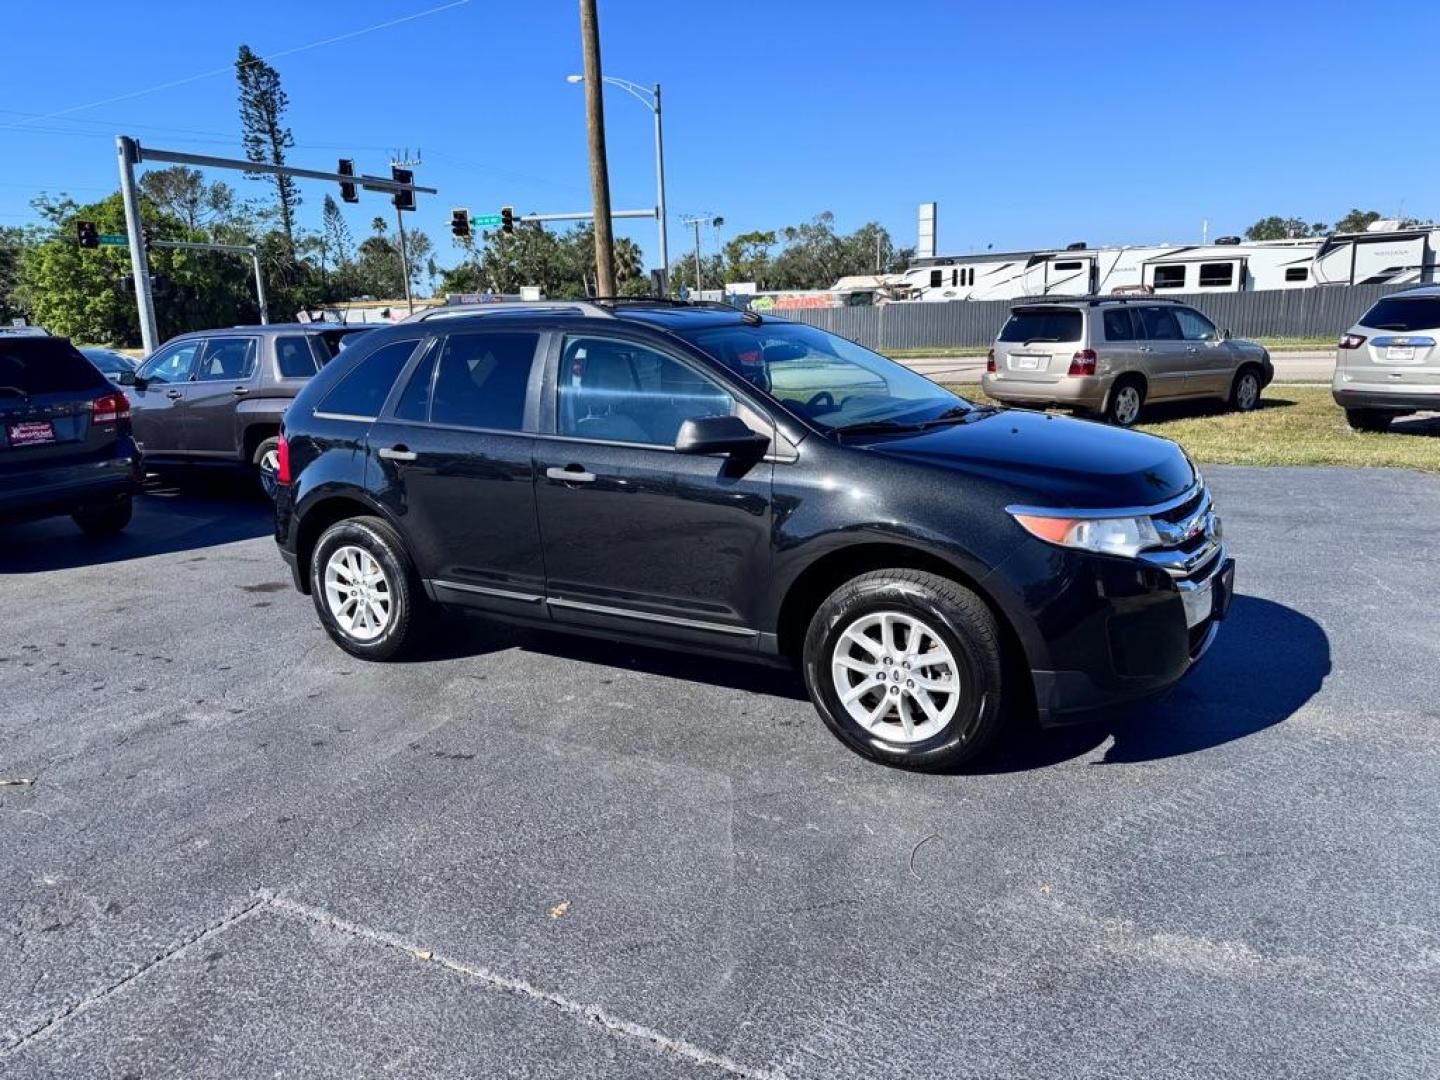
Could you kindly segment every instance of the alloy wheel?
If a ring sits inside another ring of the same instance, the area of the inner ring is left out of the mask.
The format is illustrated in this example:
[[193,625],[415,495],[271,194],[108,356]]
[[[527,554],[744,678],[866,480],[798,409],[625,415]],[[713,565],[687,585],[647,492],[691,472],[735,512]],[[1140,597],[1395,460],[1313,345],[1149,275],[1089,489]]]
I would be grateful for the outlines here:
[[1258,380],[1254,374],[1246,372],[1241,378],[1236,390],[1236,401],[1238,408],[1242,411],[1249,411],[1255,408],[1260,394]]
[[271,448],[261,457],[258,467],[259,479],[264,493],[273,500],[276,496],[278,489],[279,456],[277,450]]
[[379,638],[391,623],[394,605],[394,594],[384,570],[371,553],[358,546],[345,545],[336,549],[327,560],[324,573],[324,595],[331,614],[342,631],[356,641],[367,642]]
[[1114,415],[1118,424],[1122,426],[1130,426],[1137,420],[1141,405],[1140,393],[1134,386],[1126,385],[1117,390],[1114,408]]
[[959,668],[950,649],[930,625],[910,614],[897,611],[881,611],[858,617],[839,636],[831,656],[831,673],[837,698],[852,720],[868,732],[889,742],[909,744],[928,740],[943,731],[955,716],[960,700]]

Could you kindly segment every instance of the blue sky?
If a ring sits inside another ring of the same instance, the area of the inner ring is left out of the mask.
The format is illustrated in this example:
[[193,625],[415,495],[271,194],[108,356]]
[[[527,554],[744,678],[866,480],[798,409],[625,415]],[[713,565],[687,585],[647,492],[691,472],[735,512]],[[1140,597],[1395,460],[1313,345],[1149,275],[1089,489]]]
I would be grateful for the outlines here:
[[[1238,231],[1269,212],[1331,222],[1352,206],[1440,217],[1440,139],[1434,138],[1423,43],[1440,36],[1440,4],[1349,5],[1288,0],[1186,4],[771,2],[718,4],[600,0],[605,72],[664,87],[673,259],[690,248],[680,216],[703,211],[725,216],[721,239],[755,228],[777,228],[831,209],[844,230],[877,219],[904,245],[914,244],[916,204],[939,201],[941,251],[1195,239],[1208,217],[1212,236]],[[344,151],[365,171],[384,171],[391,149],[422,148],[421,181],[441,189],[408,219],[431,234],[443,263],[453,260],[448,221],[452,205],[486,214],[509,202],[522,212],[584,210],[589,203],[582,90],[563,78],[580,67],[577,5],[571,0],[473,1],[410,22],[275,60],[290,96],[295,163],[329,169]],[[0,71],[0,225],[30,221],[28,201],[41,188],[93,200],[116,186],[113,135],[124,131],[156,146],[239,157],[234,75],[228,73],[46,120],[31,118],[227,66],[242,41],[264,56],[431,9],[445,0],[248,0],[243,4],[75,1],[7,5],[5,61]],[[610,89],[606,109],[614,206],[654,205],[651,115],[634,99]],[[389,206],[372,194],[348,212],[356,235]],[[326,185],[305,183],[302,218],[316,223]],[[623,224],[655,264],[654,223]],[[260,195],[261,185],[230,174],[237,187]]]

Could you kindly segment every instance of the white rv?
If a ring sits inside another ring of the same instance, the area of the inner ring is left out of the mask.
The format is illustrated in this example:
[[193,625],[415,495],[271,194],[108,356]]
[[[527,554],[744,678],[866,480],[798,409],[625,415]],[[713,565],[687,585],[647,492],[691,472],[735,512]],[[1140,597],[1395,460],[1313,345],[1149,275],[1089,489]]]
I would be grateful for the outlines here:
[[1440,246],[1440,229],[1421,228],[1337,235],[1326,238],[1247,242],[1231,237],[1208,245],[1152,245],[1093,248],[1078,244],[1059,250],[984,253],[917,260],[903,275],[904,293],[918,300],[1009,300],[1050,295],[1097,295],[1131,292],[1232,292],[1306,288],[1326,284],[1433,282],[1440,279],[1436,256]]

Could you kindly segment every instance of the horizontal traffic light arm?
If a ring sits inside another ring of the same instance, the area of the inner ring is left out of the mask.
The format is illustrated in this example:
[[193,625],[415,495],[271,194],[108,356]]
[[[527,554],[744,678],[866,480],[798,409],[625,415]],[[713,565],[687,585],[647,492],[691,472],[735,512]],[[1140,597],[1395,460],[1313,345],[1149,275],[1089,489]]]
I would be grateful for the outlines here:
[[263,163],[140,147],[137,142],[137,160],[187,164],[205,168],[229,169],[250,173],[261,173],[342,183],[353,182],[368,190],[394,193],[406,191],[433,194],[439,193],[436,188],[413,184],[400,184],[389,178],[369,175],[347,176],[339,173]]

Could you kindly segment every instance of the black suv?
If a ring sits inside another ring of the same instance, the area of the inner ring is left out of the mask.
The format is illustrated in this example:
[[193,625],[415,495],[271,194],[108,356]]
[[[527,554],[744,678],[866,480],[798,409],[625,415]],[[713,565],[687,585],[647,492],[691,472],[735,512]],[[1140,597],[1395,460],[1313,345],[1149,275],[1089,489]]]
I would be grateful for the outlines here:
[[132,497],[140,485],[139,455],[130,431],[130,405],[127,397],[63,337],[0,335],[0,521],[13,522],[69,514],[86,533],[111,534],[124,528],[132,516]]
[[120,372],[120,381],[132,389],[135,434],[143,452],[146,468],[160,470],[178,465],[236,465],[253,467],[264,491],[273,498],[275,486],[276,448],[282,414],[305,382],[338,353],[348,335],[364,332],[364,328],[317,324],[274,324],[188,333],[172,339],[150,356],[133,375]]
[[324,369],[299,395],[285,419],[276,510],[276,541],[331,637],[351,655],[382,660],[412,645],[432,604],[558,629],[801,666],[813,702],[835,734],[857,751],[894,764],[931,768],[961,763],[987,746],[1012,705],[1032,701],[1045,722],[1165,688],[1186,672],[1212,642],[1231,596],[1233,573],[1207,489],[1183,452],[1168,440],[1066,418],[980,407],[853,343],[809,326],[716,306],[582,302],[509,306],[379,330]]

